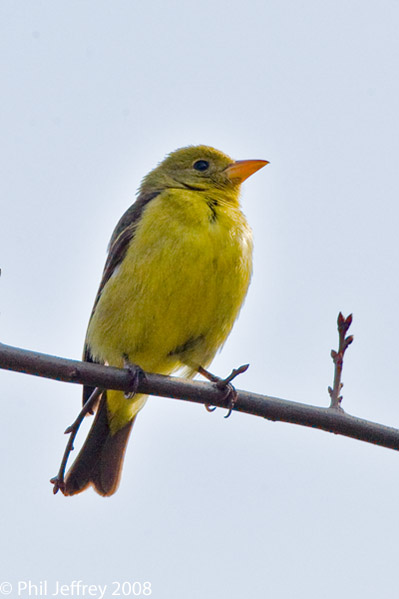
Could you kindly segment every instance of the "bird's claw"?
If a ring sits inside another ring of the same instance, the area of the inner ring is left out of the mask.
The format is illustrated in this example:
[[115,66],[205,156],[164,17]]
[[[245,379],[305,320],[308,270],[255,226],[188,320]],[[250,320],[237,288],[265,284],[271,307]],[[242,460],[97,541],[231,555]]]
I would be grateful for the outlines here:
[[131,390],[124,392],[124,397],[127,399],[132,399],[135,395],[137,391],[140,382],[145,378],[145,374],[141,367],[137,365],[130,362],[127,355],[124,355],[124,367],[129,373],[131,377]]
[[225,391],[223,398],[227,403],[228,411],[224,418],[228,418],[231,414],[234,408],[237,398],[237,391],[231,383],[225,383],[222,387],[216,384],[221,391]]
[[[222,399],[228,401],[228,411],[224,418],[228,418],[231,414],[234,408],[237,398],[237,392],[235,388],[230,382],[239,375],[245,372],[249,368],[249,364],[245,364],[235,369],[233,369],[229,376],[223,379],[209,372],[201,367],[198,369],[199,373],[212,382],[214,382],[218,390],[225,391]],[[212,412],[217,408],[205,403],[205,407],[208,412]]]

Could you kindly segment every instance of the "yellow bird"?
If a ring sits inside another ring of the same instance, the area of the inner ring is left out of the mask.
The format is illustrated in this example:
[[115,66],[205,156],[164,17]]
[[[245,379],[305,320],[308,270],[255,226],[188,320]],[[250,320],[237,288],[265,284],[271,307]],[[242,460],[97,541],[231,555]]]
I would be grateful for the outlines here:
[[[235,161],[216,149],[202,145],[178,149],[169,155],[143,179],[136,202],[123,215],[115,229],[110,242],[108,256],[88,327],[83,360],[122,367],[128,362],[137,365],[145,371],[168,374],[183,368],[186,376],[191,377],[210,364],[218,349],[224,344],[238,315],[248,289],[252,270],[252,233],[239,204],[240,185],[245,179],[269,162],[262,160]],[[91,485],[100,495],[111,496],[118,487],[127,442],[136,416],[148,397],[138,393],[130,399],[121,391],[107,390],[101,397],[95,418],[84,445],[67,474],[63,491],[65,495],[75,495]],[[94,389],[85,386],[84,401]]]

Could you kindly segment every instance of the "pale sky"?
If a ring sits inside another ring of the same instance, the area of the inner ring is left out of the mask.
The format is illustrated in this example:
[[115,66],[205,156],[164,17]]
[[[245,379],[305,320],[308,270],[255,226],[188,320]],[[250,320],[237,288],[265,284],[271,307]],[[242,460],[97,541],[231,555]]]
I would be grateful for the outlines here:
[[[236,365],[249,362],[251,368],[236,382],[239,388],[326,407],[333,374],[330,350],[337,345],[336,318],[339,311],[354,313],[352,332],[356,338],[345,359],[343,408],[354,415],[393,426],[399,426],[398,353],[399,319],[398,244],[399,77],[399,3],[395,0],[370,1],[218,0],[200,2],[115,0],[3,1],[0,6],[1,118],[0,322],[1,342],[79,360],[88,320],[105,259],[108,240],[119,217],[133,201],[141,178],[170,151],[189,144],[209,144],[238,159],[261,158],[271,163],[244,184],[242,204],[255,236],[254,274],[247,300],[230,337],[211,369],[224,376]],[[56,474],[66,441],[63,431],[80,410],[80,387],[0,370],[2,410],[0,528],[0,581],[12,584],[11,597],[28,597],[27,591],[18,594],[18,581],[48,582],[48,597],[59,583],[69,585],[75,580],[106,587],[110,598],[116,582],[151,582],[153,599],[287,598],[392,597],[397,587],[397,544],[399,529],[399,457],[396,452],[325,433],[236,413],[225,421],[223,409],[210,414],[200,405],[152,397],[136,422],[127,453],[121,486],[115,496],[105,500],[90,490],[71,499],[53,495],[49,479]]]

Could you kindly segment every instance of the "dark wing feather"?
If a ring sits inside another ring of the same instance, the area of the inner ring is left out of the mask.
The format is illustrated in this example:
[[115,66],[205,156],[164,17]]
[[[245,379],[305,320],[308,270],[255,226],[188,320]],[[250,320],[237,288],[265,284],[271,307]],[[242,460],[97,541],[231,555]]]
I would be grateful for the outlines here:
[[[129,207],[120,219],[112,235],[109,246],[108,255],[101,280],[92,311],[90,320],[94,312],[104,287],[112,275],[116,267],[123,261],[138,224],[145,208],[150,201],[159,195],[160,191],[155,191],[150,193],[141,194],[133,205]],[[83,354],[83,360],[89,362],[94,362],[91,351],[86,338]],[[87,401],[95,387],[84,386],[83,393],[83,404]]]

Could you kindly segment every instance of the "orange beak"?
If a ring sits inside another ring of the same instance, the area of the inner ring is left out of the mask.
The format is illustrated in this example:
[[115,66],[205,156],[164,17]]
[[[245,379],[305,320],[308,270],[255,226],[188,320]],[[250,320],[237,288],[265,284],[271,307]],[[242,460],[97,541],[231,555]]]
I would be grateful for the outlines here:
[[254,173],[268,164],[270,162],[263,160],[241,160],[233,163],[225,169],[225,171],[229,179],[233,181],[237,179],[240,184],[241,183]]

